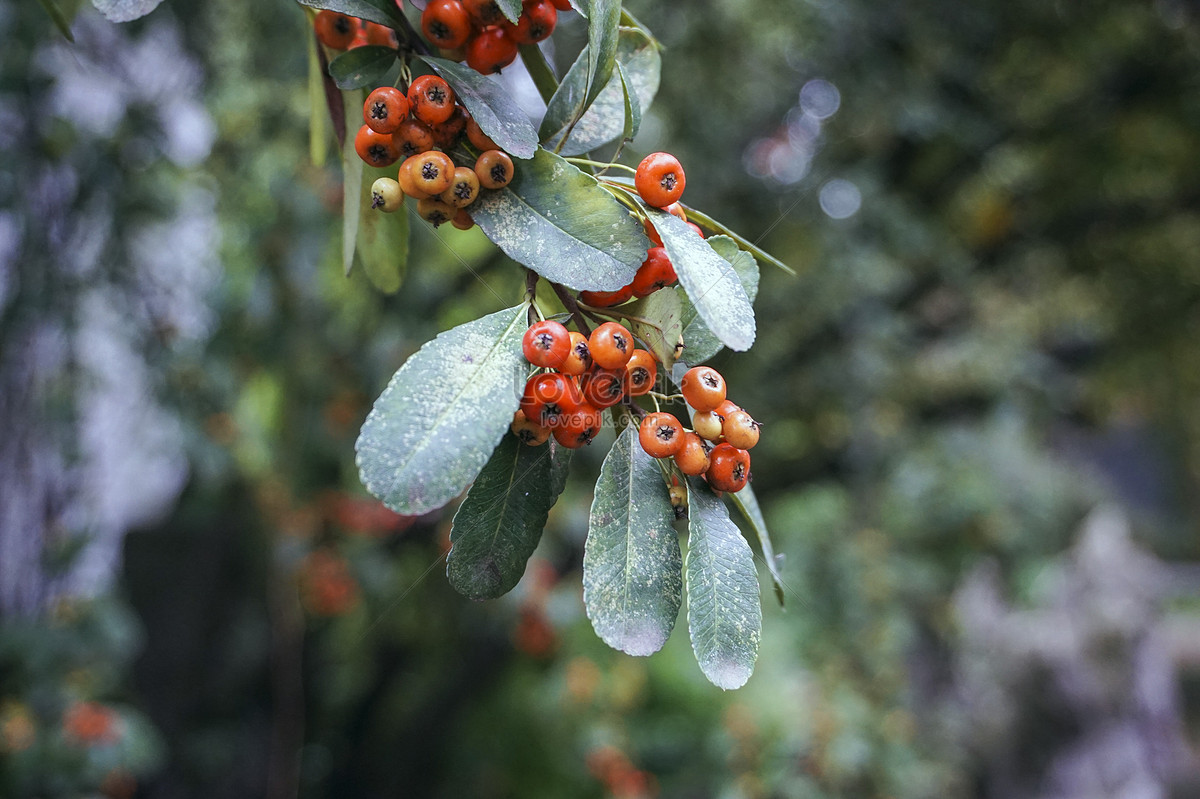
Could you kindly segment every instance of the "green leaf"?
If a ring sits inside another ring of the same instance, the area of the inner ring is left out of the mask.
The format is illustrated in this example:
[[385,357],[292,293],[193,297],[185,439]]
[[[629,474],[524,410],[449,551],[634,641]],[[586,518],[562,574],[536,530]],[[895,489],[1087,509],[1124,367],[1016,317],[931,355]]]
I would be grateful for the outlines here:
[[51,0],[40,0],[41,4],[46,12],[60,32],[69,42],[74,43],[75,39],[70,28],[70,21],[61,9]]
[[484,192],[471,208],[472,217],[486,235],[510,257],[551,281],[579,290],[615,291],[632,281],[650,245],[642,226],[609,192],[599,186],[595,179],[549,151],[540,148],[532,160],[518,165],[512,183],[504,189]]
[[780,571],[784,557],[775,553],[763,515],[751,486],[747,484],[744,489],[726,495],[740,511],[754,530],[759,542],[763,557],[773,581],[775,596],[781,608],[785,606],[785,591]]
[[522,159],[532,158],[537,148],[537,134],[528,118],[502,85],[468,67],[449,60],[426,56],[421,58],[454,89],[455,93],[484,133],[508,153]]
[[659,290],[628,306],[622,306],[621,311],[628,314],[630,324],[635,335],[644,342],[651,353],[669,370],[674,365],[676,347],[683,329],[683,319],[682,292]]
[[[690,364],[695,365],[711,358],[723,348],[721,341],[709,330],[703,319],[699,318],[696,308],[684,292],[678,292],[681,296],[683,306],[682,310],[684,347],[682,359]],[[739,249],[732,239],[722,236],[714,236],[707,240],[714,251],[732,265],[749,300],[753,303],[757,295],[759,280],[759,271],[755,259],[748,253]]]
[[[343,245],[342,252],[344,273],[348,276],[353,266],[362,204],[361,195],[365,164],[356,152],[353,135],[346,135],[342,148],[343,182]],[[347,131],[357,130],[362,124],[355,119],[361,119],[361,109],[363,98],[361,90],[342,92]]]
[[329,64],[329,73],[338,87],[343,90],[349,90],[367,87],[373,88],[382,84],[395,62],[398,51],[386,46],[366,45],[349,50],[335,57]]
[[298,0],[303,4],[319,10],[332,10],[347,14],[351,16],[394,27],[402,23],[401,13],[393,0]]
[[[616,58],[622,71],[613,76],[581,119],[577,114],[585,96],[587,71],[587,52],[582,53],[569,70],[548,107],[538,134],[547,144],[556,145],[570,127],[570,136],[558,150],[564,155],[576,155],[588,152],[625,134],[627,89],[632,92],[629,99],[636,98],[639,111],[649,108],[658,90],[661,70],[661,58],[658,50],[646,34],[636,29],[620,29]],[[625,76],[625,86],[621,82],[621,72]],[[640,118],[634,127],[633,134],[640,123]]]
[[688,625],[693,648],[702,671],[712,683],[725,690],[741,687],[750,677],[757,657],[762,621],[758,582],[752,551],[729,516],[726,506],[701,479],[689,479],[689,543],[685,570],[688,598]]
[[621,0],[585,0],[579,4],[587,7],[586,16],[588,20],[588,70],[587,87],[583,108],[588,108],[611,78],[615,64],[621,11]]
[[627,142],[632,141],[641,125],[641,104],[632,87],[619,60],[616,65],[616,73],[620,79],[623,98],[624,114],[624,124],[622,130],[622,139]]
[[310,109],[310,157],[314,166],[320,167],[325,165],[327,149],[328,123],[327,119],[328,113],[318,42],[315,35],[308,35],[307,40],[308,70],[308,90]]
[[447,574],[450,584],[461,594],[475,600],[497,598],[512,589],[524,573],[527,561],[537,547],[550,510],[557,498],[553,473],[558,470],[550,445],[528,447],[512,434],[506,434],[476,479],[454,517],[450,535],[451,547],[447,557]]
[[691,207],[685,205],[684,207],[689,219],[704,228],[729,236],[743,249],[748,251],[757,258],[773,265],[794,276],[796,275],[796,271],[775,257],[744,237],[732,230],[722,223]]
[[370,168],[365,170],[362,185],[359,226],[357,236],[356,253],[360,264],[371,283],[386,294],[393,294],[400,288],[407,264],[409,244],[409,218],[403,207],[392,214],[371,207],[372,197],[371,186],[376,178],[393,176],[395,171]]
[[497,4],[504,15],[509,21],[515,24],[517,22],[522,10],[522,0],[497,0]]
[[583,563],[583,595],[586,612],[598,636],[610,646],[631,655],[646,656],[659,650],[671,633],[682,602],[681,556],[678,536],[672,524],[674,513],[656,461],[641,448],[634,427],[624,428],[603,463],[592,503]]
[[524,385],[527,366],[521,351],[521,339],[527,325],[525,305],[491,314],[443,333],[414,353],[393,377],[363,424],[356,446],[359,476],[368,490],[396,512],[406,515],[419,515],[441,507],[460,493],[480,472],[511,422]]
[[712,246],[681,220],[663,211],[647,207],[647,212],[678,275],[679,281],[698,314],[710,331],[726,346],[737,351],[745,351],[754,343],[756,330],[753,308],[734,266],[714,250]]
[[129,22],[151,13],[163,0],[93,0],[93,4],[110,22]]

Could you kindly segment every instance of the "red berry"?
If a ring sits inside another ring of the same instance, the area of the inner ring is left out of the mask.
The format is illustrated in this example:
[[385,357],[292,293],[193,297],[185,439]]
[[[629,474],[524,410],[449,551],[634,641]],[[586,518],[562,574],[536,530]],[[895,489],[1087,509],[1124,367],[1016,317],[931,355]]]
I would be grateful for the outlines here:
[[655,357],[648,351],[641,349],[635,349],[631,355],[626,367],[629,377],[629,393],[633,396],[642,396],[652,390],[657,377],[657,363]]
[[601,412],[585,403],[563,419],[561,424],[553,428],[553,434],[556,440],[560,445],[574,449],[590,443],[599,432],[602,424]]
[[358,20],[345,14],[329,10],[319,11],[314,21],[314,30],[319,41],[330,49],[339,50],[345,50],[349,48],[355,36],[360,30]]
[[364,32],[367,44],[394,48],[398,45],[394,32],[390,27],[369,21],[364,24],[363,32]]
[[559,368],[563,373],[576,376],[584,374],[590,366],[592,361],[588,348],[587,339],[583,334],[575,331],[570,331],[570,350],[567,357]]
[[632,297],[634,287],[630,284],[618,290],[610,292],[590,291],[582,291],[578,298],[585,304],[594,307],[611,307],[624,302]]
[[490,189],[500,189],[507,185],[512,180],[514,173],[514,165],[508,154],[500,150],[489,150],[480,154],[473,167],[482,187]]
[[728,443],[720,443],[709,454],[710,463],[706,476],[710,486],[715,490],[735,492],[740,491],[747,484],[750,473],[750,458],[747,452]]
[[518,51],[517,44],[508,34],[503,27],[487,27],[468,42],[466,61],[469,66],[482,74],[498,73],[515,60]]
[[581,387],[585,401],[597,408],[602,409],[618,404],[629,391],[629,373],[623,368],[613,369],[593,368],[581,377]]
[[659,246],[648,250],[647,257],[638,270],[632,283],[633,294],[638,297],[644,297],[675,282],[677,278],[675,270],[664,248]]
[[715,409],[726,397],[726,385],[723,377],[713,367],[699,366],[687,370],[680,383],[680,388],[686,402],[697,411],[707,411]]
[[474,21],[481,26],[498,25],[506,20],[496,0],[461,0],[463,7]]
[[664,208],[679,200],[686,183],[684,172],[679,162],[674,156],[667,153],[657,152],[649,155],[640,162],[635,174],[635,187],[643,200],[649,205],[659,208]]
[[657,459],[676,455],[683,448],[685,440],[683,427],[675,416],[666,412],[656,412],[645,415],[640,424],[638,434],[641,445],[648,454]]
[[623,325],[615,322],[606,322],[595,329],[589,338],[589,350],[596,365],[606,369],[617,369],[625,366],[635,347],[633,336]]
[[436,46],[447,49],[457,49],[466,43],[471,33],[471,21],[467,12],[459,0],[430,0],[421,17],[421,27],[426,37]]
[[511,432],[527,445],[536,446],[546,442],[551,434],[550,429],[527,419],[522,410],[517,410],[510,426]]
[[571,341],[570,333],[565,326],[555,320],[544,320],[536,323],[527,329],[524,335],[522,345],[525,358],[535,366],[558,369],[570,353]]
[[557,11],[551,0],[526,0],[521,14],[516,24],[510,29],[510,35],[519,44],[534,44],[548,38],[553,32],[556,26],[557,18]]
[[409,103],[404,94],[394,87],[383,86],[375,89],[368,95],[363,108],[364,121],[375,132],[385,134],[394,134],[409,115]]
[[413,116],[431,126],[445,122],[450,119],[455,107],[455,94],[445,80],[436,75],[423,75],[414,79],[408,90],[408,97]]
[[674,456],[676,464],[685,475],[696,476],[704,473],[708,470],[710,462],[709,455],[700,437],[694,432],[686,432],[684,436],[684,444]]
[[378,133],[364,124],[357,133],[355,139],[355,148],[357,153],[364,162],[373,167],[386,167],[396,162],[400,156],[400,150],[392,135]]

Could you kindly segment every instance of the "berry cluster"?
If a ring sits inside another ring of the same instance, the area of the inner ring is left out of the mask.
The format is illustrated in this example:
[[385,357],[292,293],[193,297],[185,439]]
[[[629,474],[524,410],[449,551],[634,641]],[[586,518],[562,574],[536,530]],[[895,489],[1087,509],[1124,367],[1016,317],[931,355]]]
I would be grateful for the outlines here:
[[750,478],[750,459],[748,451],[758,443],[760,426],[750,415],[726,398],[726,382],[719,372],[709,366],[698,366],[687,371],[679,384],[683,398],[694,411],[693,430],[688,431],[672,413],[658,411],[645,415],[639,427],[639,441],[646,452],[656,458],[673,458],[676,465],[683,474],[691,476],[703,475],[714,490],[736,492],[744,488]]
[[[393,86],[382,86],[372,91],[363,105],[364,123],[355,137],[355,147],[360,158],[370,166],[384,168],[403,158],[396,178],[379,178],[372,184],[372,207],[388,212],[399,210],[406,195],[418,201],[418,215],[436,226],[448,221],[464,230],[474,225],[466,208],[475,201],[481,188],[497,189],[509,184],[514,174],[513,161],[479,127],[445,80],[436,75],[422,75],[413,80],[406,93]],[[472,165],[456,165],[451,152]],[[472,150],[460,147],[464,134]]]
[[[650,394],[658,375],[658,362],[649,351],[637,348],[632,332],[617,322],[604,322],[587,337],[551,319],[530,325],[523,338],[524,357],[539,370],[529,378],[510,429],[529,446],[545,443],[552,434],[560,445],[574,449],[590,443],[601,427],[601,411],[626,399]],[[680,473],[690,476],[703,475],[715,490],[739,492],[747,483],[750,475],[749,450],[758,443],[760,425],[745,411],[726,398],[726,382],[719,372],[706,365],[686,371],[680,386],[683,398],[694,411],[693,430],[687,430],[672,413],[657,410],[643,416],[638,432],[640,445],[654,458],[672,458]]]
[[[640,197],[649,205],[665,210],[685,222],[702,238],[704,233],[696,224],[688,222],[685,210],[679,201],[686,183],[684,172],[678,160],[668,153],[656,152],[645,157],[636,170],[634,183]],[[583,291],[579,297],[588,306],[604,308],[618,305],[634,297],[642,298],[677,281],[677,275],[657,232],[648,220],[644,224],[647,235],[653,243],[632,282],[615,291]]]
[[394,31],[386,26],[330,10],[323,10],[317,13],[314,22],[314,29],[319,41],[332,50],[347,50],[366,45],[377,45],[396,48],[398,44]]
[[556,27],[558,11],[570,11],[569,0],[524,0],[521,13],[515,25],[506,18],[495,0],[430,0],[421,17],[421,29],[429,41],[441,49],[444,57],[463,62],[481,74],[497,73],[514,61],[520,45],[535,44],[549,37]]
[[575,449],[591,442],[601,427],[601,411],[619,403],[625,398],[647,394],[654,386],[657,376],[657,362],[650,352],[636,347],[633,336],[627,328],[615,321],[601,324],[586,337],[551,319],[533,324],[523,338],[523,353],[530,363],[543,369],[528,379],[512,427],[513,432],[529,445],[543,444],[551,434],[560,445]]

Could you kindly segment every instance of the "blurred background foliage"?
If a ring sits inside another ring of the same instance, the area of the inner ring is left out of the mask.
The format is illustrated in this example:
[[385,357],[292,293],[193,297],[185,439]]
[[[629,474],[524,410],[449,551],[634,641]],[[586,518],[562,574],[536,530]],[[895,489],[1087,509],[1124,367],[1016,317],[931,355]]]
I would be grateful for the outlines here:
[[[340,180],[333,151],[322,168],[309,161],[304,16],[289,3],[166,3],[145,20],[119,28],[81,11],[68,47],[35,3],[0,0],[0,65],[0,588],[0,793],[6,796],[855,797],[1184,797],[1197,795],[1200,730],[1200,502],[1200,19],[1190,3],[915,2],[708,0],[628,6],[665,44],[662,89],[632,151],[673,150],[688,168],[688,201],[761,243],[800,272],[796,278],[764,265],[756,347],[715,358],[737,400],[767,425],[755,457],[754,482],[785,564],[786,611],[764,591],[765,629],[758,669],[746,688],[725,695],[703,680],[681,632],[645,661],[607,650],[582,616],[579,568],[591,489],[607,439],[581,454],[525,580],[506,599],[477,605],[453,594],[441,573],[451,510],[412,520],[390,514],[361,491],[352,459],[356,428],[393,371],[436,332],[514,302],[522,274],[478,234],[414,226],[411,261],[399,293],[387,297],[340,271]],[[565,64],[582,28],[564,17],[557,60]]]

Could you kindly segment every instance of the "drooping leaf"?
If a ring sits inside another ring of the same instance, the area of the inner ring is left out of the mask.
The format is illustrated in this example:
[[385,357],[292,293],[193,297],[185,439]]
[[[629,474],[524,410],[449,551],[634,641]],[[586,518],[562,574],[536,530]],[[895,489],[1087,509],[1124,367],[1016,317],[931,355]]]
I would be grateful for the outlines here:
[[622,140],[628,142],[632,141],[640,127],[641,121],[641,104],[619,59],[615,68],[620,81],[623,96],[624,116],[624,123],[622,131]]
[[452,586],[463,595],[476,600],[499,597],[513,588],[523,575],[528,560],[538,544],[550,510],[556,500],[554,472],[562,471],[553,455],[551,445],[527,446],[513,435],[506,433],[476,479],[454,517],[450,535],[451,547],[447,557],[447,576]]
[[366,45],[351,49],[335,57],[329,64],[329,73],[338,87],[343,90],[350,90],[377,86],[384,82],[385,77],[395,63],[398,51],[390,47],[375,45]]
[[505,151],[523,160],[533,157],[537,148],[537,134],[525,113],[514,101],[503,86],[470,68],[452,61],[427,56],[422,59],[452,87],[455,93],[482,130]]
[[409,219],[406,210],[402,208],[391,214],[372,208],[372,184],[377,177],[393,176],[395,171],[369,168],[365,170],[362,182],[360,217],[356,248],[357,257],[368,279],[381,291],[387,294],[395,293],[400,287],[407,265],[409,242]]
[[569,475],[569,467],[573,450],[560,445],[552,439],[549,443],[552,461],[551,474],[551,493],[557,497],[562,493],[566,486]]
[[548,107],[538,135],[553,148],[574,122],[567,140],[558,150],[565,155],[576,155],[588,152],[625,134],[626,114],[626,88],[631,91],[630,98],[637,101],[638,115],[631,136],[640,124],[640,113],[651,105],[658,89],[661,70],[661,58],[658,50],[641,30],[621,28],[618,41],[617,60],[625,77],[625,87],[623,87],[620,74],[614,75],[594,102],[578,120],[576,114],[584,98],[588,62],[584,51],[568,71]]
[[754,343],[756,328],[753,308],[734,266],[681,220],[668,213],[647,207],[650,219],[661,239],[682,286],[700,318],[721,343],[736,351],[745,351]]
[[70,21],[64,12],[51,0],[40,0],[42,6],[61,34],[70,42],[74,43],[75,39],[70,28]]
[[669,370],[675,363],[675,350],[683,330],[683,308],[681,298],[682,293],[671,290],[659,290],[621,310],[628,312],[630,324],[635,335],[644,342],[651,353]]
[[441,507],[460,493],[478,475],[510,423],[519,402],[527,366],[521,352],[521,338],[526,328],[526,307],[522,306],[497,312],[442,333],[409,358],[376,401],[361,430],[356,446],[359,477],[368,490],[396,512],[416,516]]
[[685,204],[685,210],[690,220],[705,228],[728,236],[736,242],[739,247],[749,252],[758,259],[771,264],[794,276],[796,271],[757,245],[713,218]]
[[515,24],[517,22],[522,10],[522,0],[497,0],[497,4],[506,18],[511,22]]
[[773,581],[775,596],[781,608],[785,606],[785,591],[780,571],[784,555],[776,555],[770,537],[763,515],[751,486],[748,484],[739,491],[727,495],[740,511],[754,530],[759,542],[763,557]]
[[298,0],[303,4],[319,10],[328,9],[389,26],[396,27],[401,23],[400,12],[394,0]]
[[670,635],[682,602],[681,554],[677,534],[672,524],[673,510],[658,467],[638,443],[636,429],[627,426],[617,438],[601,468],[591,509],[583,565],[584,605],[597,635],[609,645],[631,655],[646,656],[658,651]]
[[579,5],[587,7],[586,15],[588,22],[588,77],[584,103],[584,111],[589,107],[610,80],[615,63],[621,10],[621,0],[584,0]]
[[[357,154],[354,143],[354,136],[347,134],[342,146],[343,186],[343,245],[342,252],[344,273],[348,276],[353,266],[362,204],[361,195],[365,164]],[[355,118],[360,117],[363,100],[361,89],[342,93],[344,111],[348,130],[356,130],[360,125],[355,125]]]
[[328,115],[323,78],[323,71],[319,51],[319,45],[315,35],[307,35],[308,77],[308,90],[310,110],[310,158],[314,166],[321,167],[325,163],[327,151]]
[[137,19],[150,13],[160,4],[162,0],[93,0],[93,5],[109,20],[113,22],[127,22]]
[[486,235],[510,257],[548,279],[574,289],[614,291],[631,282],[650,244],[639,221],[591,176],[552,153],[540,148],[532,160],[518,164],[511,184],[504,189],[483,192],[471,209],[472,217]]
[[[723,348],[723,344],[709,329],[686,294],[679,292],[682,301],[683,335],[685,346],[682,357],[687,363],[695,365],[711,358]],[[752,304],[758,294],[759,272],[755,259],[748,253],[740,249],[732,239],[724,236],[713,236],[708,239],[709,246],[719,255],[730,263],[737,274],[748,299]]]
[[758,581],[751,550],[734,523],[730,520],[726,506],[701,479],[689,479],[689,532],[685,574],[688,598],[688,623],[692,645],[702,672],[715,685],[726,690],[740,687],[750,678],[757,657],[762,620]]

